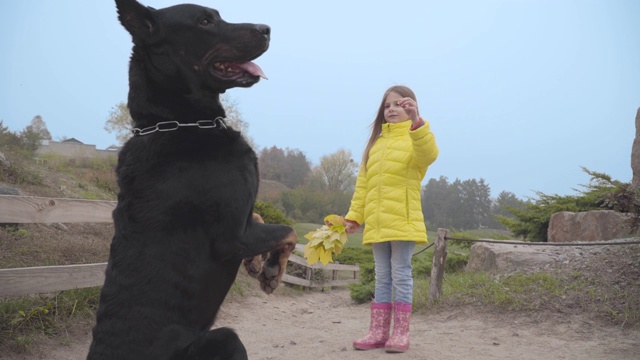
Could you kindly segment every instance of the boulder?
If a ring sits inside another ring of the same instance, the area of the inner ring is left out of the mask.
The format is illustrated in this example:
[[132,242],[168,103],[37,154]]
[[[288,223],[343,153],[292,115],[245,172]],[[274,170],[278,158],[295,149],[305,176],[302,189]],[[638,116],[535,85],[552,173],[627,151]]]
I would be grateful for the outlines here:
[[559,261],[562,261],[565,250],[554,246],[535,246],[527,245],[523,241],[523,245],[502,244],[492,243],[484,243],[478,242],[471,246],[469,261],[466,266],[465,271],[498,272],[507,272],[527,269],[530,270],[538,270],[552,265]]
[[611,210],[596,210],[594,211],[580,212],[576,213],[567,211],[555,213],[551,217],[548,229],[548,242],[588,242],[603,241],[640,235],[640,229],[634,227],[635,219],[632,214],[618,212]]

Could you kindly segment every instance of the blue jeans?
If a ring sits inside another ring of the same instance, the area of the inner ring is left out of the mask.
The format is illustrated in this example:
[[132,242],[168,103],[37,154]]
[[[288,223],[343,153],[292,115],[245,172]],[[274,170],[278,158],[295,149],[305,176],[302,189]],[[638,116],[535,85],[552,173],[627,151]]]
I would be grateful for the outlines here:
[[375,302],[382,303],[397,301],[412,304],[413,283],[411,260],[416,243],[413,241],[387,241],[389,242],[376,243],[372,245],[375,264]]

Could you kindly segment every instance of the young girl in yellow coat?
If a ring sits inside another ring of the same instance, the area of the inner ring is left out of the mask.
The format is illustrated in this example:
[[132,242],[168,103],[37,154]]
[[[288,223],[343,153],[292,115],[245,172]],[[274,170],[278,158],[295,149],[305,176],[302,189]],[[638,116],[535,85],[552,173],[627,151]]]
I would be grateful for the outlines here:
[[[364,152],[350,208],[346,216],[348,234],[364,224],[363,244],[372,246],[375,264],[375,296],[371,306],[371,317],[369,334],[353,343],[354,348],[361,350],[383,347],[389,352],[405,352],[409,347],[409,325],[412,306],[413,281],[411,260],[415,245],[427,242],[426,228],[421,205],[421,183],[429,167],[437,159],[438,149],[428,122],[420,118],[415,93],[406,86],[393,86],[385,92],[376,117],[372,125],[372,132]],[[393,335],[389,336],[392,312],[394,323]]]

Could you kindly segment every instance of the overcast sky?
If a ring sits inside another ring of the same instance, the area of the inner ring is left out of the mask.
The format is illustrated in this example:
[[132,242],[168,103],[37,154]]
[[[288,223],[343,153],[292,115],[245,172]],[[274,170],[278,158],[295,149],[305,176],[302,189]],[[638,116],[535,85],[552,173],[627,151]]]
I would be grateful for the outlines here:
[[[579,167],[606,173],[621,181],[631,181],[630,154],[635,132],[635,116],[640,104],[640,0],[544,0],[390,1],[194,0],[198,4],[218,9],[225,21],[263,23],[272,26],[271,49],[255,61],[269,77],[251,88],[228,90],[249,126],[248,134],[260,148],[273,146],[301,150],[315,166],[321,157],[345,148],[359,161],[383,92],[392,85],[405,84],[416,92],[422,116],[430,121],[441,152],[425,178],[483,179],[491,186],[493,197],[506,190],[522,198],[537,198],[536,193],[569,195],[590,179]],[[0,0],[0,118],[11,131],[22,130],[37,115],[41,115],[54,139],[73,137],[102,149],[118,142],[102,128],[112,107],[128,98],[128,65],[132,39],[118,21],[114,0]],[[177,1],[149,0],[142,4],[158,8],[174,5]]]

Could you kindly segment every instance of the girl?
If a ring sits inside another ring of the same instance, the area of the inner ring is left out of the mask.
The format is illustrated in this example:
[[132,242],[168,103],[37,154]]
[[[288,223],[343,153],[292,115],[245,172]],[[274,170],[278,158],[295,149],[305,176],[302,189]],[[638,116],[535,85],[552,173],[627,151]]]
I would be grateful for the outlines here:
[[[411,259],[416,243],[427,243],[426,229],[421,206],[421,183],[429,165],[435,161],[439,152],[428,122],[419,117],[416,97],[412,90],[404,86],[393,86],[385,92],[376,117],[372,124],[372,132],[364,151],[350,208],[346,216],[348,233],[354,232],[361,224],[365,224],[363,239],[363,244],[372,246],[375,264],[375,296],[371,306],[371,317],[369,334],[353,343],[354,348],[361,350],[383,347],[389,352],[405,352],[409,347],[409,324],[412,307],[412,297],[413,287]],[[394,316],[393,335],[389,337],[392,309]]]

